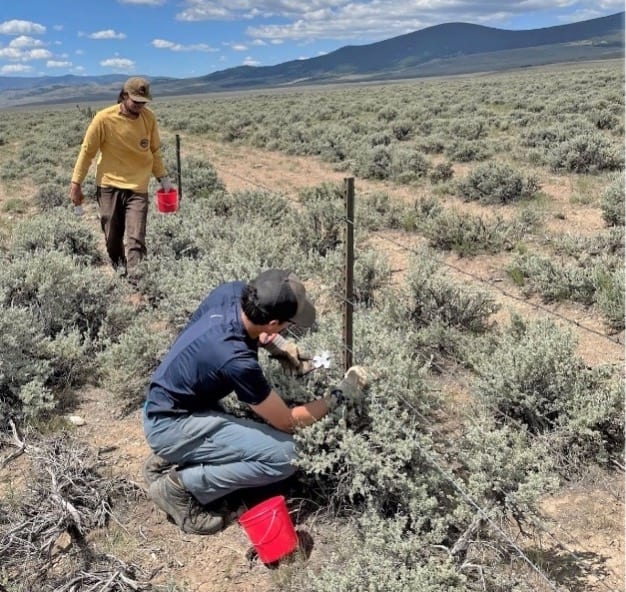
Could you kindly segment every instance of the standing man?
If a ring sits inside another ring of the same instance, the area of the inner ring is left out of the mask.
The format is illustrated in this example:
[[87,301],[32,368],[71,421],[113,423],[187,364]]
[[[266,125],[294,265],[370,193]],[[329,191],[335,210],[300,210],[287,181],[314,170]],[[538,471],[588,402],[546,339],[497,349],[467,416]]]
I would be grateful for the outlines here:
[[[101,226],[104,233],[107,251],[113,266],[123,274],[132,270],[146,254],[146,223],[149,201],[147,190],[151,174],[157,178],[165,191],[171,190],[171,183],[161,157],[159,131],[154,114],[145,106],[152,98],[148,80],[138,77],[131,77],[125,83],[118,97],[117,104],[99,111],[92,120],[86,132],[73,172],[70,189],[70,199],[76,207],[84,202],[84,196],[81,185],[95,156],[99,152],[96,170],[97,200],[99,205]],[[126,233],[127,252],[124,248],[124,237]]]
[[[305,360],[295,345],[277,334],[292,324],[310,328],[315,319],[315,308],[306,295],[304,286],[294,274],[285,270],[269,269],[250,282],[235,281],[223,284],[212,291],[197,310],[153,375],[149,386],[143,419],[146,437],[153,452],[144,465],[144,476],[149,484],[148,496],[186,533],[211,534],[224,527],[224,517],[207,509],[206,505],[238,489],[265,485],[285,479],[294,473],[295,448],[291,432],[298,427],[310,425],[320,419],[346,396],[354,397],[365,384],[365,375],[360,367],[352,367],[330,395],[290,408],[266,380],[258,361],[258,345],[262,345],[274,356],[286,361],[296,372],[303,371]],[[237,417],[223,411],[218,401],[232,392],[266,423]]]

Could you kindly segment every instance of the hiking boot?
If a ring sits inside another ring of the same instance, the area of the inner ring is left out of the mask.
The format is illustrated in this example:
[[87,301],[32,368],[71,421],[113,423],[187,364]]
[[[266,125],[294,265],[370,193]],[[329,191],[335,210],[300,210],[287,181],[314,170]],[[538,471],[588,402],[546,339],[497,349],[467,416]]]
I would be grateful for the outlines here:
[[145,482],[149,485],[161,477],[171,469],[174,465],[168,461],[153,453],[151,453],[144,462],[142,470],[142,474]]
[[187,491],[173,480],[171,475],[167,474],[150,484],[148,495],[160,509],[166,513],[183,532],[190,534],[205,535],[214,534],[224,527],[224,518],[207,510]]

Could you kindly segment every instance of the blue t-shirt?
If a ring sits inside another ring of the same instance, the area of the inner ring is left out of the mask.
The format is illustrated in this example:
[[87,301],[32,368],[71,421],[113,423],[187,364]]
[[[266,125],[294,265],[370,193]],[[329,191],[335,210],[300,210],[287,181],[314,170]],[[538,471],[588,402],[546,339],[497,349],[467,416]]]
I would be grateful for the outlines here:
[[249,337],[242,323],[240,299],[245,282],[229,282],[221,285],[211,292],[201,304],[154,373],[149,386],[146,407],[146,414],[183,414],[213,409],[220,399],[234,391],[240,401],[254,405],[259,404],[267,398],[271,390],[258,362],[258,341]]

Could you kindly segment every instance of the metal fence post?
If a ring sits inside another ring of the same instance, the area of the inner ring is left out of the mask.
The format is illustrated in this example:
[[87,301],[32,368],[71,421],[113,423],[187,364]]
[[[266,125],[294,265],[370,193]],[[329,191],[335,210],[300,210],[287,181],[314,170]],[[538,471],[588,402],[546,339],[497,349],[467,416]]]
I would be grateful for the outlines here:
[[354,267],[354,177],[344,178],[346,221],[345,262],[345,291],[343,313],[343,342],[344,346],[343,359],[344,371],[353,365],[353,289]]
[[182,185],[181,168],[180,145],[180,138],[179,134],[176,134],[176,150],[177,172],[178,198],[180,203],[182,197]]

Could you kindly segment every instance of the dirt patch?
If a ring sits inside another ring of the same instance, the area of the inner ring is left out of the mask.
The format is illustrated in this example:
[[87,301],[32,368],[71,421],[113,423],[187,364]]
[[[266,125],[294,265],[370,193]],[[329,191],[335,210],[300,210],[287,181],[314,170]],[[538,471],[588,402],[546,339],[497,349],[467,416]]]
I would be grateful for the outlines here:
[[[257,561],[249,561],[249,541],[235,521],[222,532],[209,538],[182,534],[145,496],[140,496],[123,522],[93,536],[97,543],[128,561],[135,561],[152,574],[152,582],[171,586],[177,592],[186,588],[189,592],[269,592],[277,589],[305,559],[299,558],[272,571]],[[569,557],[580,556],[597,566],[595,580],[587,582],[589,592],[621,589],[624,575],[623,495],[614,495],[609,488],[577,488],[543,501],[543,509],[558,539],[567,543],[568,549],[558,551]],[[572,304],[562,304],[548,307],[522,297],[515,287],[505,283],[506,254],[461,259],[452,253],[442,259],[455,279],[490,291],[503,308],[494,320],[505,325],[512,309],[526,318],[552,318],[573,330],[579,342],[580,354],[589,365],[624,361],[623,334],[606,338],[602,321],[594,312]],[[302,189],[326,182],[339,183],[349,175],[315,159],[267,152],[248,147],[195,139],[182,145],[194,145],[194,154],[201,153],[215,166],[219,177],[231,192],[255,188],[279,192],[295,200]],[[110,392],[91,388],[80,394],[78,407],[73,412],[85,419],[85,425],[75,428],[77,434],[99,450],[110,471],[142,485],[141,464],[149,451],[142,431],[140,410],[120,418],[115,411],[119,406]],[[554,201],[555,216],[549,225],[550,231],[591,232],[602,227],[598,209],[590,206],[571,208],[572,189],[559,179],[544,183],[544,190]],[[424,238],[397,231],[371,234],[370,244],[388,255],[395,285],[402,283],[406,276],[410,254],[424,242]],[[310,535],[314,543],[313,552],[305,562],[312,567],[322,564],[336,534],[333,529],[312,517],[302,521],[297,527]],[[426,194],[424,188],[358,180],[357,191],[384,191],[394,198],[410,202]],[[27,473],[27,460],[19,459],[10,464],[11,477],[6,470],[0,474],[0,487],[5,490],[24,486],[15,476]],[[460,406],[467,401],[469,393],[455,381],[441,385]],[[483,214],[487,211],[483,206],[445,197],[447,204],[471,214]],[[86,213],[96,222],[95,206],[89,205]],[[456,176],[465,174],[470,167],[457,167]],[[0,184],[0,201],[6,197]]]

